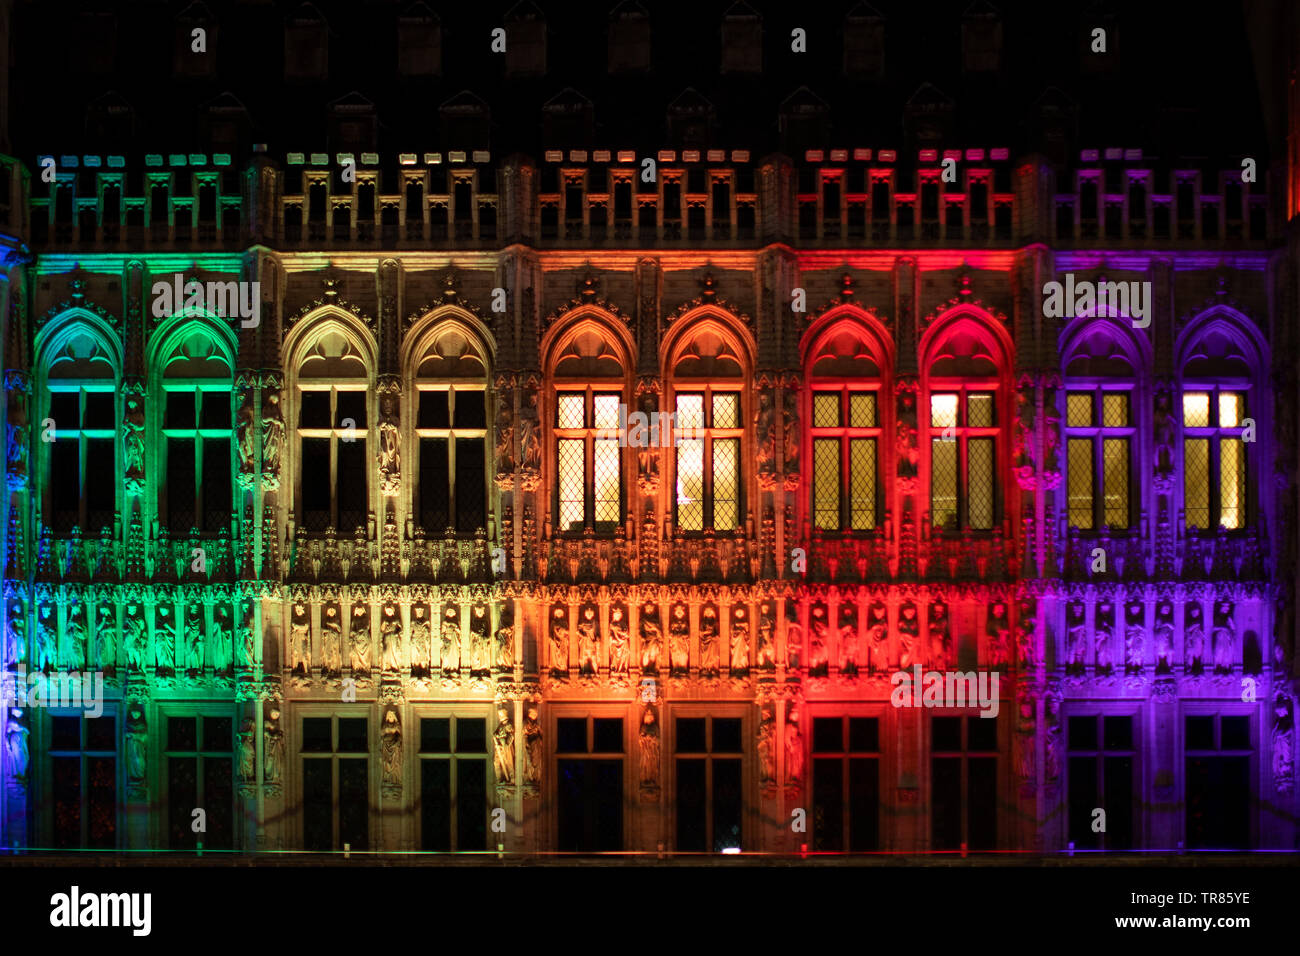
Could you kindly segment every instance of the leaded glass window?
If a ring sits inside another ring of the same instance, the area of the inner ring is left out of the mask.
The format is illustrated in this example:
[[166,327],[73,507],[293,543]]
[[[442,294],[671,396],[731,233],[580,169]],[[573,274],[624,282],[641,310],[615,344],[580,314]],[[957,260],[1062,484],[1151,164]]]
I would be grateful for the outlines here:
[[818,529],[863,531],[876,529],[878,519],[879,482],[878,459],[881,434],[876,391],[849,387],[813,391],[812,428],[813,456],[813,525]]
[[1203,390],[1190,390],[1183,393],[1183,445],[1185,522],[1187,527],[1240,529],[1246,526],[1248,505],[1247,460],[1243,425],[1247,417],[1246,395],[1245,391],[1208,388]]
[[486,526],[486,448],[487,424],[486,395],[483,383],[459,383],[451,384],[422,383],[418,384],[415,430],[419,459],[416,492],[420,524],[427,532],[441,534],[448,529],[463,533],[471,533]]
[[1068,523],[1072,526],[1086,531],[1108,526],[1114,529],[1126,529],[1132,526],[1132,491],[1131,448],[1136,432],[1132,409],[1131,391],[1099,388],[1073,389],[1066,392],[1066,438]]
[[991,391],[949,389],[930,393],[931,469],[931,503],[932,523],[947,530],[991,530],[997,518],[996,442],[998,434],[995,393]]
[[589,389],[560,391],[556,398],[556,475],[554,509],[558,529],[562,531],[582,531],[589,527],[598,532],[612,532],[620,523],[622,511],[620,433],[626,413],[620,413],[623,403],[621,392]]
[[741,397],[739,391],[705,388],[701,391],[680,391],[675,394],[676,490],[677,526],[684,531],[702,531],[709,528],[719,532],[739,529],[741,520]]

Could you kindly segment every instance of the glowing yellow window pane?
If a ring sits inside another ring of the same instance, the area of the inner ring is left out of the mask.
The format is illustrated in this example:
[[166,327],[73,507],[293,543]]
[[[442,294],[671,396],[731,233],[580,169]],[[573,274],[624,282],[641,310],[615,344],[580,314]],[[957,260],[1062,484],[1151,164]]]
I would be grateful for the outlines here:
[[876,526],[876,439],[851,439],[849,483],[851,498],[851,526],[853,530],[871,530]]
[[1067,397],[1067,427],[1087,427],[1093,425],[1092,395],[1087,393],[1070,393]]
[[1224,392],[1219,394],[1219,427],[1240,427],[1242,422],[1244,407],[1244,396],[1240,393]]
[[620,519],[620,486],[619,447],[617,439],[602,439],[594,441],[594,520],[597,525],[617,524]]
[[677,394],[676,403],[677,427],[682,428],[704,428],[704,400],[702,394]]
[[957,520],[957,474],[958,442],[933,439],[932,444],[931,508],[933,524],[944,528],[955,528]]
[[1103,425],[1107,428],[1128,426],[1129,422],[1129,396],[1125,393],[1119,392],[1117,393],[1108,393],[1103,396]]
[[682,439],[676,449],[677,465],[676,469],[678,522],[680,529],[687,531],[703,531],[704,520],[703,501],[703,460],[704,442],[700,439]]
[[968,394],[967,403],[967,425],[976,428],[986,428],[994,426],[994,402],[993,395],[985,393]]
[[712,427],[719,428],[740,428],[740,397],[738,393],[714,393],[712,397],[712,408],[713,418]]
[[814,526],[823,529],[838,529],[840,520],[840,448],[838,439],[814,439],[814,468],[813,472],[814,492]]
[[1068,522],[1070,526],[1086,530],[1094,528],[1094,475],[1093,442],[1089,439],[1070,439],[1067,443],[1067,488]]
[[971,439],[968,446],[968,472],[967,477],[969,509],[969,528],[976,530],[988,530],[993,527],[994,515],[994,444],[991,438]]
[[872,392],[850,394],[850,427],[859,428],[872,428],[877,426],[876,394]]
[[1105,439],[1103,443],[1104,522],[1112,528],[1128,528],[1130,523],[1129,496],[1129,442],[1127,438]]
[[557,443],[557,469],[559,489],[559,523],[561,530],[581,530],[584,525],[584,442],[580,439],[560,439]]
[[1205,439],[1186,439],[1184,443],[1184,505],[1186,526],[1206,530],[1209,526],[1209,442]]
[[1210,423],[1209,411],[1210,407],[1210,397],[1208,393],[1202,392],[1184,393],[1183,403],[1184,427],[1209,427]]
[[839,407],[840,397],[838,393],[816,393],[813,399],[813,427],[818,428],[834,428],[839,426]]
[[957,427],[958,402],[958,395],[949,393],[931,394],[931,426],[937,428]]
[[594,427],[600,429],[618,428],[618,417],[620,398],[619,394],[599,394],[594,396]]
[[718,531],[731,531],[739,527],[739,442],[735,439],[713,441],[713,528]]
[[559,428],[570,429],[583,428],[585,424],[584,419],[584,396],[580,394],[560,394],[557,400],[557,424]]
[[1226,438],[1220,440],[1220,524],[1229,529],[1238,529],[1244,527],[1246,498],[1245,481],[1246,466],[1244,444],[1240,439]]

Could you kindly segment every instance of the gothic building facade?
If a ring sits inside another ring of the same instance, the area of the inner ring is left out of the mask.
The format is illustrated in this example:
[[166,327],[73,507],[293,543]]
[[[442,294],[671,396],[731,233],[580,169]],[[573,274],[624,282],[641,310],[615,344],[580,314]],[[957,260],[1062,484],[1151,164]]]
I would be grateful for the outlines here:
[[[977,141],[957,149],[814,148],[787,155],[735,149],[557,149],[505,156],[455,143],[434,153],[296,152],[33,155],[0,160],[5,437],[3,673],[28,700],[3,709],[2,846],[15,849],[585,852],[1294,850],[1300,806],[1295,785],[1296,376],[1295,261],[1284,232],[1297,203],[1270,173],[1142,161],[1141,151],[1085,150],[1072,162]],[[958,702],[898,692],[924,673],[970,674],[992,699]],[[102,715],[67,696],[102,679]]]

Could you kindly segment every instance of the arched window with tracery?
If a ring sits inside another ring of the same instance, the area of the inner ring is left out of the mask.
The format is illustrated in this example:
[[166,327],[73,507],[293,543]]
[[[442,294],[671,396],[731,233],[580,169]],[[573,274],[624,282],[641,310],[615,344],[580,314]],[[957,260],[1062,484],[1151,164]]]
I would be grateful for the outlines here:
[[232,367],[225,335],[191,318],[172,335],[167,335],[154,367],[161,376],[161,387],[156,404],[160,408],[159,435],[159,470],[164,479],[159,498],[159,521],[176,536],[194,529],[211,534],[229,528],[232,518]]
[[410,366],[414,389],[414,441],[416,448],[416,476],[413,505],[420,528],[440,534],[449,529],[468,534],[487,526],[487,356],[479,335],[463,321],[446,319],[433,324],[426,335],[419,335]]
[[1134,527],[1140,509],[1141,489],[1134,462],[1139,459],[1145,371],[1150,365],[1149,346],[1135,340],[1121,325],[1126,319],[1095,318],[1083,320],[1063,335],[1064,407],[1061,411],[1065,430],[1067,525],[1085,531],[1101,529],[1124,530]]
[[54,327],[41,347],[42,407],[37,418],[42,439],[35,444],[44,451],[45,479],[42,506],[45,524],[56,533],[67,533],[75,527],[94,533],[112,525],[117,505],[118,474],[116,445],[122,419],[117,400],[121,354],[108,331],[91,318],[71,316],[64,325]]
[[1001,499],[1006,490],[1001,463],[1004,456],[1003,424],[1007,419],[1009,348],[1004,332],[983,318],[968,314],[936,319],[922,342],[925,373],[923,405],[929,440],[931,523],[949,533],[989,531],[1002,521],[1004,509]]
[[881,524],[884,507],[882,455],[885,451],[885,415],[890,404],[882,396],[890,394],[883,377],[889,363],[884,337],[873,327],[848,317],[811,332],[815,337],[806,355],[806,375],[811,409],[805,420],[810,422],[812,474],[811,520],[813,528],[831,531],[873,531]]
[[674,452],[674,523],[683,532],[730,532],[741,528],[745,512],[744,477],[742,458],[747,390],[752,391],[748,350],[728,324],[712,316],[678,318],[683,330],[672,345],[668,357],[671,386],[669,400],[676,437]]
[[321,532],[332,527],[345,536],[368,523],[370,456],[367,451],[371,409],[369,395],[373,390],[373,350],[366,336],[344,319],[326,316],[309,326],[293,348],[295,421],[298,461],[296,500],[298,518],[307,532]]
[[1195,319],[1179,338],[1178,359],[1181,399],[1179,410],[1182,435],[1183,507],[1186,528],[1242,530],[1253,520],[1256,505],[1253,481],[1259,469],[1254,435],[1264,433],[1260,426],[1247,430],[1264,413],[1265,399],[1259,386],[1262,347],[1255,339],[1247,320],[1221,311]]
[[598,533],[611,533],[620,525],[624,510],[623,467],[619,433],[626,420],[628,347],[604,320],[586,316],[568,325],[552,340],[550,368],[552,406],[547,410],[552,427],[550,466],[554,468],[554,479],[551,483],[554,526],[558,532],[579,532],[590,529]]

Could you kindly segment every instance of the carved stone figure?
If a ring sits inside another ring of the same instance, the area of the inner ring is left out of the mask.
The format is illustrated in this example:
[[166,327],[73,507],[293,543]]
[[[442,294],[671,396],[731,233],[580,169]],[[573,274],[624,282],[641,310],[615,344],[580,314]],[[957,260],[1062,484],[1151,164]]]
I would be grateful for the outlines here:
[[44,602],[38,605],[36,627],[35,658],[35,667],[38,672],[48,672],[58,667],[57,640],[57,621],[55,604]]
[[27,399],[24,389],[14,388],[8,392],[8,417],[6,423],[6,487],[11,491],[19,491],[26,487],[29,470],[29,423],[27,409]]
[[757,470],[760,475],[773,473],[775,469],[775,410],[773,406],[771,390],[765,389],[758,392],[758,408],[755,413],[755,427],[757,458]]
[[454,605],[447,605],[444,612],[441,628],[440,669],[444,682],[457,677],[460,667],[461,633],[458,608]]
[[689,672],[689,624],[686,605],[679,603],[673,606],[670,619],[669,628],[671,674],[675,677],[686,676]]
[[13,788],[22,789],[26,787],[29,762],[29,731],[24,713],[21,709],[11,707],[6,725],[6,774],[9,785]]
[[1212,637],[1212,646],[1214,662],[1214,673],[1219,674],[1232,674],[1235,665],[1241,658],[1236,648],[1235,629],[1232,603],[1220,602],[1217,607]]
[[1033,701],[1023,696],[1018,703],[1016,766],[1019,780],[1026,783],[1033,781],[1034,775],[1035,739],[1034,733],[1035,717]]
[[612,677],[626,677],[629,671],[630,657],[630,636],[626,611],[622,606],[616,604],[610,608],[610,673]]
[[1098,607],[1094,624],[1095,628],[1094,643],[1096,655],[1096,668],[1098,673],[1107,674],[1111,672],[1113,664],[1112,651],[1112,638],[1114,627],[1114,610],[1112,604],[1104,603]]
[[411,676],[418,679],[428,678],[431,670],[430,656],[431,650],[431,624],[426,604],[420,602],[412,606],[410,630],[411,656]]
[[127,655],[129,669],[138,673],[143,673],[146,659],[148,638],[140,604],[136,601],[128,599],[125,607],[123,621],[123,639]]
[[128,707],[125,723],[126,743],[126,766],[128,783],[133,787],[143,787],[147,779],[148,732],[143,707],[137,702],[133,701]]
[[537,407],[538,397],[536,390],[526,389],[526,402],[520,413],[518,424],[520,439],[520,454],[522,467],[536,471],[540,465],[540,444],[539,419]]
[[775,669],[776,663],[775,626],[775,614],[772,602],[766,600],[760,604],[758,626],[758,642],[756,652],[756,666],[761,670],[769,671]]
[[1127,619],[1125,631],[1125,643],[1124,662],[1126,672],[1133,673],[1140,672],[1143,667],[1145,629],[1143,619],[1144,615],[1142,605],[1132,605],[1127,610]]
[[512,625],[506,625],[499,628],[496,632],[496,644],[497,648],[496,663],[498,671],[509,672],[513,670],[514,664],[514,629]]
[[397,606],[390,603],[382,606],[380,621],[381,653],[382,664],[384,672],[390,675],[399,674],[401,667],[401,639],[402,623]]
[[292,669],[295,674],[306,677],[311,676],[311,649],[310,620],[307,608],[300,602],[293,605],[290,626],[290,646],[292,658]]
[[1189,674],[1198,675],[1203,672],[1205,661],[1205,640],[1201,606],[1190,603],[1186,607],[1186,617],[1184,625],[1185,645],[1185,669]]
[[211,639],[214,673],[227,676],[233,672],[233,628],[230,609],[227,605],[220,604],[214,606]]
[[372,658],[372,645],[369,609],[364,603],[357,602],[352,605],[351,621],[349,632],[349,644],[351,672],[353,677],[370,677]]
[[797,476],[799,472],[800,427],[797,410],[797,394],[791,389],[785,389],[783,395],[782,421],[784,474],[788,476]]
[[1275,790],[1281,794],[1291,794],[1294,788],[1294,764],[1293,703],[1291,697],[1279,691],[1274,700],[1274,719],[1271,731],[1272,753],[1272,773]]
[[239,772],[241,780],[247,783],[254,782],[256,773],[256,745],[254,733],[254,723],[252,718],[247,718],[242,721],[239,737],[240,742],[239,757]]
[[856,611],[856,604],[844,602],[839,605],[839,625],[838,634],[839,668],[841,674],[847,677],[856,677],[859,669],[859,644]]
[[1053,781],[1059,778],[1061,762],[1061,732],[1059,708],[1059,702],[1049,697],[1045,704],[1045,722],[1047,726],[1044,751],[1044,767],[1046,780]]
[[818,603],[811,608],[809,619],[809,633],[810,637],[809,654],[809,675],[816,677],[826,676],[828,665],[827,647],[828,631],[827,611],[825,605]]
[[239,627],[243,645],[243,665],[251,669],[257,666],[257,642],[259,637],[256,625],[256,611],[254,602],[250,600],[245,600],[240,602],[242,620]]
[[870,654],[870,667],[875,671],[882,671],[888,669],[887,654],[887,645],[889,634],[887,606],[881,601],[877,600],[872,603],[868,609],[867,632],[868,650]]
[[14,600],[9,603],[5,650],[5,659],[10,669],[17,669],[17,665],[25,662],[27,658],[27,626],[24,606],[21,600]]
[[134,496],[141,494],[145,486],[144,436],[145,418],[143,399],[135,395],[127,394],[124,399],[123,438],[124,470],[124,487],[129,495]]
[[262,412],[262,436],[263,448],[262,471],[266,487],[270,490],[278,489],[278,481],[285,428],[279,404],[279,395],[272,391],[265,394]]
[[400,791],[403,785],[404,771],[401,723],[396,709],[390,707],[385,713],[381,730],[382,786],[391,793]]
[[946,605],[941,602],[933,602],[929,610],[929,662],[931,667],[940,670],[947,670],[951,664],[951,649],[952,645],[949,620]]
[[653,792],[658,790],[661,755],[660,729],[655,704],[647,703],[643,709],[641,725],[638,736],[640,779],[640,786],[643,791]]
[[737,607],[734,612],[731,624],[730,639],[730,663],[729,670],[731,678],[742,678],[748,674],[749,666],[749,621],[746,609],[742,607]]
[[174,674],[176,656],[174,627],[171,608],[166,605],[159,605],[156,609],[154,643],[156,673],[160,676],[168,676]]
[[470,670],[475,677],[484,678],[491,673],[492,645],[490,637],[490,614],[487,604],[474,604],[470,611]]
[[770,707],[764,706],[761,712],[757,732],[757,753],[759,762],[760,784],[765,789],[775,785],[777,773],[776,756],[776,723],[774,713]]
[[1156,661],[1156,674],[1161,675],[1171,673],[1174,647],[1174,633],[1172,608],[1170,604],[1164,603],[1158,608],[1157,621],[1154,631],[1154,638]]
[[65,615],[65,630],[66,666],[68,670],[80,672],[86,668],[88,636],[85,604],[79,601],[68,606]]
[[785,731],[786,780],[788,785],[797,786],[803,782],[804,756],[803,742],[799,724],[799,713],[792,708],[787,715],[787,720]]
[[567,676],[568,670],[569,644],[568,613],[567,609],[562,607],[555,607],[552,612],[550,626],[550,648],[552,673],[556,676]]
[[579,621],[576,629],[579,647],[579,672],[582,676],[593,677],[597,675],[599,670],[600,642],[599,629],[595,606],[588,605],[581,610]]
[[185,664],[187,673],[193,676],[202,675],[205,662],[205,651],[203,611],[202,605],[187,605],[184,628],[186,659]]
[[1010,647],[1010,627],[1007,616],[1008,608],[1004,601],[995,601],[990,607],[986,625],[986,637],[989,666],[993,668],[1001,668],[1007,664]]
[[662,629],[659,622],[659,607],[652,603],[646,603],[641,610],[639,625],[641,648],[641,667],[644,674],[658,674],[658,662],[662,646]]
[[263,725],[263,783],[273,783],[280,782],[284,761],[284,735],[280,725],[281,712],[277,707],[271,706]]
[[515,769],[515,733],[512,719],[508,707],[502,706],[497,709],[498,723],[494,733],[494,766],[495,776],[498,787],[507,787],[513,784]]
[[1021,601],[1017,609],[1016,640],[1017,656],[1022,670],[1026,671],[1034,669],[1036,662],[1036,621],[1034,604],[1030,601]]
[[706,604],[701,610],[699,627],[700,675],[707,678],[717,677],[720,671],[719,624],[716,607]]
[[331,680],[337,680],[341,677],[342,667],[342,626],[341,613],[338,603],[331,602],[322,606],[322,676]]
[[1070,606],[1067,622],[1067,673],[1082,674],[1087,664],[1088,652],[1088,637],[1083,605],[1077,603]]
[[390,392],[382,396],[380,403],[380,419],[378,427],[379,448],[377,455],[378,470],[380,477],[380,493],[385,496],[397,496],[400,491],[400,439],[396,408],[396,399]]
[[900,606],[899,617],[897,627],[900,644],[900,668],[906,670],[914,665],[916,654],[916,648],[919,638],[920,623],[915,604],[909,600]]
[[535,788],[540,786],[544,758],[541,723],[538,719],[538,708],[531,704],[527,708],[524,726],[525,740],[524,782],[529,786]]
[[514,471],[514,450],[513,445],[515,431],[509,393],[503,393],[498,400],[499,407],[495,425],[495,458],[498,474],[505,475]]
[[244,486],[250,485],[255,464],[256,448],[256,430],[253,400],[250,391],[239,409],[236,427],[236,441],[239,458],[239,466],[240,484]]
[[101,599],[96,608],[96,620],[92,654],[92,665],[102,668],[105,674],[110,677],[115,676],[118,657],[117,624],[117,606],[109,601]]

